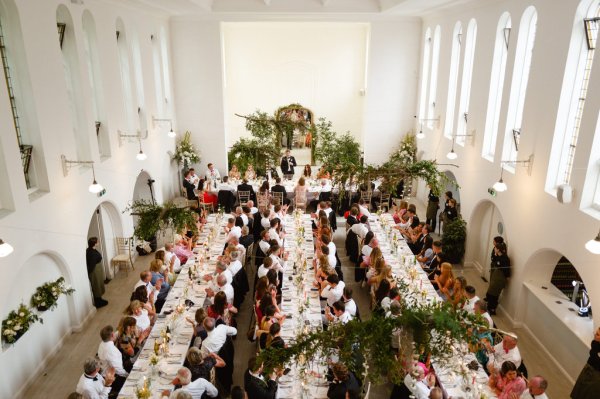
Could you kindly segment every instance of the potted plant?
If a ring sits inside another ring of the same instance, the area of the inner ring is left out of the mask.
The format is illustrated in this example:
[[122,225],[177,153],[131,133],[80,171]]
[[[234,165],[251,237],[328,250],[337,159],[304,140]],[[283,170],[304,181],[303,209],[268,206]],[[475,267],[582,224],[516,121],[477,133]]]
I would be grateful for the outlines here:
[[466,232],[466,222],[460,217],[456,217],[458,218],[443,224],[443,231],[442,244],[443,252],[447,261],[456,264],[461,263],[465,252]]

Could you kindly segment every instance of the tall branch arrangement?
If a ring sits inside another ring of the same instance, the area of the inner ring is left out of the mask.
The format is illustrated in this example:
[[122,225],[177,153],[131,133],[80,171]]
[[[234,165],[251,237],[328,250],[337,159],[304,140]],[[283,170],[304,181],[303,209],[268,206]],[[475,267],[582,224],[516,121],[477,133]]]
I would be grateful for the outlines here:
[[135,200],[122,212],[128,212],[134,216],[138,216],[137,224],[134,230],[134,235],[140,239],[148,240],[155,236],[161,230],[171,228],[176,231],[189,230],[196,232],[196,214],[188,208],[180,208],[170,201],[162,205],[154,204],[150,201],[144,200]]

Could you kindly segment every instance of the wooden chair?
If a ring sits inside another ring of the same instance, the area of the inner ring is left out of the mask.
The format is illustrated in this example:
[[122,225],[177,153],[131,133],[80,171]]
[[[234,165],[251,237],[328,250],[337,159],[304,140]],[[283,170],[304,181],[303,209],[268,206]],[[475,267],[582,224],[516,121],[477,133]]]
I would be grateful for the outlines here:
[[128,275],[128,269],[130,264],[132,271],[134,270],[134,267],[132,259],[133,237],[116,237],[116,245],[117,255],[111,259],[111,265],[113,268],[113,272],[116,277],[117,270],[117,266],[119,269],[124,265],[125,267],[126,275]]
[[369,190],[370,191],[361,191],[360,194],[360,198],[364,200],[365,201],[365,205],[370,211],[371,207],[371,201],[373,192]]
[[248,204],[247,203],[250,199],[251,192],[249,191],[238,191],[238,197],[239,205],[241,206],[245,206]]
[[262,212],[270,206],[268,193],[263,194],[259,193],[257,193],[257,203],[259,211]]
[[296,197],[294,199],[294,208],[302,209],[302,210],[306,211],[307,203],[307,197],[305,192],[303,195],[296,195]]
[[273,205],[283,205],[283,192],[273,192],[271,193],[273,201]]
[[380,210],[383,212],[383,209],[385,206],[386,212],[389,211],[390,206],[390,202],[391,194],[387,193],[387,194],[382,193],[380,197],[380,202],[378,208]]

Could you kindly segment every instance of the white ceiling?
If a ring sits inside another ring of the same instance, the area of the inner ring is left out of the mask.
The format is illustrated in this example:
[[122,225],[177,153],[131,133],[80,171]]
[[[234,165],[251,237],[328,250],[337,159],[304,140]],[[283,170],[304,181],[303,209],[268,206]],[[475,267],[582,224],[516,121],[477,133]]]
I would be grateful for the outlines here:
[[124,0],[134,5],[146,7],[167,13],[174,16],[212,15],[225,14],[357,14],[389,16],[418,16],[443,9],[459,3],[464,3],[471,0]]

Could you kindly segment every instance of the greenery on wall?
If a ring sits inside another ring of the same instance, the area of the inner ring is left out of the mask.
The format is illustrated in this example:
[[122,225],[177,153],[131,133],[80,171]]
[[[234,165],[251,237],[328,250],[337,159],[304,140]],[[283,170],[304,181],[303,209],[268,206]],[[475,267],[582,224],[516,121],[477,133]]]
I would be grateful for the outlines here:
[[37,288],[30,300],[31,306],[41,312],[54,309],[57,306],[60,295],[71,295],[76,291],[66,284],[64,278],[60,276],[55,282],[48,282]]
[[462,260],[465,253],[465,246],[467,230],[466,225],[466,221],[459,216],[453,220],[443,224],[443,233],[442,240],[443,252],[448,261],[455,263],[460,263]]
[[155,204],[150,201],[144,200],[136,200],[129,205],[124,211],[138,217],[137,225],[134,230],[134,235],[139,238],[149,241],[161,230],[171,228],[177,232],[190,230],[195,233],[197,216],[195,212],[188,208],[180,208],[170,201],[162,205]]

